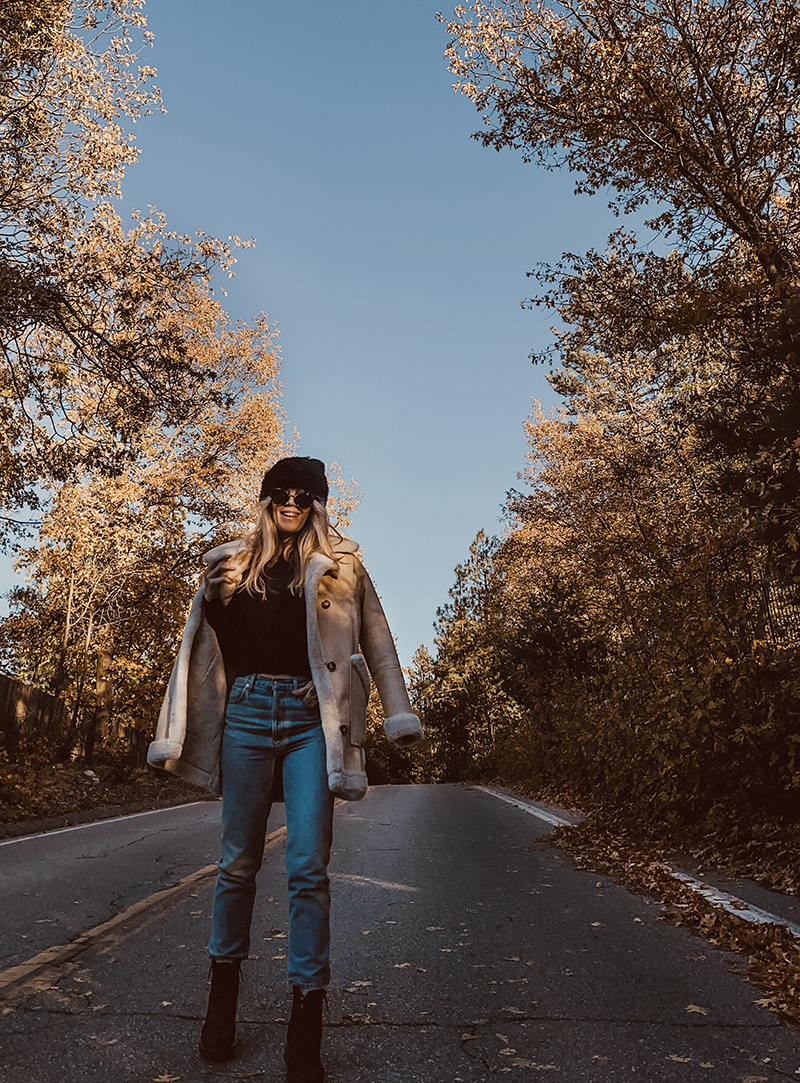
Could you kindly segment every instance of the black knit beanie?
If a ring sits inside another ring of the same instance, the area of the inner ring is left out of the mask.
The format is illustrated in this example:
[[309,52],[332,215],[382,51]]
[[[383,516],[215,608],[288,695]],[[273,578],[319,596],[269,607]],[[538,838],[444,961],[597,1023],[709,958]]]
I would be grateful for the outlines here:
[[258,500],[264,500],[268,495],[270,490],[276,488],[287,488],[302,489],[312,494],[324,503],[327,501],[329,488],[325,473],[324,462],[310,457],[290,457],[278,460],[264,475]]

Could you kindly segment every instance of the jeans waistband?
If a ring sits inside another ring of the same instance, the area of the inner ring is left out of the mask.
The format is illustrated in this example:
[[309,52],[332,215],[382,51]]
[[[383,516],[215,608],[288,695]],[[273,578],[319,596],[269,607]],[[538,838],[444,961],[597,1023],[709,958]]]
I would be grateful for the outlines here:
[[259,673],[236,677],[236,681],[242,681],[246,682],[249,695],[257,687],[263,690],[271,688],[296,691],[307,684],[311,678],[304,676],[298,676],[283,678],[273,678]]

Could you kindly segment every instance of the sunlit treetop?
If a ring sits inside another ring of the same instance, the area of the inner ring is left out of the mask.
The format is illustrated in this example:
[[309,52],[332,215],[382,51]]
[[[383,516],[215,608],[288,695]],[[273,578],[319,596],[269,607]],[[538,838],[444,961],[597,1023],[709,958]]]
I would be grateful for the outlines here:
[[475,135],[487,146],[520,148],[525,158],[552,167],[565,166],[580,175],[575,189],[592,193],[611,188],[614,208],[627,213],[651,201],[659,209],[653,225],[691,247],[712,251],[735,240],[747,244],[770,284],[797,273],[799,145],[797,135],[800,71],[800,9],[794,0],[661,0],[634,4],[609,0],[557,3],[546,0],[514,0],[492,5],[479,2],[457,8],[447,27],[452,36],[446,54],[458,89],[472,99],[484,118],[484,129]]

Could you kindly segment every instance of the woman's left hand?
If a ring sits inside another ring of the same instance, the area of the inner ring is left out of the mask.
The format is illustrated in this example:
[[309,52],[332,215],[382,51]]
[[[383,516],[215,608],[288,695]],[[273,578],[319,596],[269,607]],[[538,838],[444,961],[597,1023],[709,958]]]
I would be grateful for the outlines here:
[[303,700],[307,707],[312,708],[318,706],[318,698],[316,689],[311,679],[306,684],[297,690],[297,696]]

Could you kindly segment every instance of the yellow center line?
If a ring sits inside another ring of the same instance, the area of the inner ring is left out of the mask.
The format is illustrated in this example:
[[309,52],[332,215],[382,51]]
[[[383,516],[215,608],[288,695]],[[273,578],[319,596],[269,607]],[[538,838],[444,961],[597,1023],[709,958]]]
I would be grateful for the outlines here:
[[[139,928],[139,924],[132,921],[160,904],[188,893],[190,889],[213,877],[218,872],[218,864],[214,863],[197,870],[170,887],[154,893],[127,908],[112,918],[77,936],[74,940],[48,948],[22,963],[0,972],[0,998],[9,993],[17,994],[40,980],[43,972],[72,960],[93,946],[107,941],[108,945],[120,943]],[[264,852],[272,849],[286,837],[287,828],[282,826],[265,837]],[[346,802],[338,798],[333,804],[337,808]],[[128,922],[133,922],[130,928],[125,927]]]
[[[219,871],[216,862],[193,872],[172,886],[154,893],[127,908],[112,918],[77,936],[74,940],[48,948],[22,963],[0,972],[0,996],[12,990],[17,992],[38,978],[44,970],[70,961],[94,945],[107,939],[119,944],[138,927],[123,930],[119,928],[161,903],[188,893],[189,889],[213,877]],[[265,836],[265,851],[272,849],[287,835],[285,826]]]

